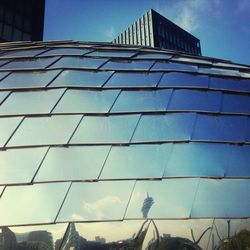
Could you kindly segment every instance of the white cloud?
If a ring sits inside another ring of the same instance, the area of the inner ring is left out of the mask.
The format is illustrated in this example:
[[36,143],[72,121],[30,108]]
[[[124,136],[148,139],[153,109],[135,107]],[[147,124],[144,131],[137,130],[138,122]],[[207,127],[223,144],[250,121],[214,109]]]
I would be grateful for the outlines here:
[[114,26],[112,26],[110,27],[104,31],[104,33],[105,37],[109,40],[113,40],[115,37],[115,30]]

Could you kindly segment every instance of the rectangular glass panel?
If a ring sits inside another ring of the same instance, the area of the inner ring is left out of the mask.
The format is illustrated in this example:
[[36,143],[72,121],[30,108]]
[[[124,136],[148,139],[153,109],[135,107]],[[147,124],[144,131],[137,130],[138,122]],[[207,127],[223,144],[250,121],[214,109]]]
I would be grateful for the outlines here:
[[197,193],[194,202],[191,214],[191,218],[200,217],[230,217],[250,217],[250,198],[249,194],[250,186],[250,180],[240,179],[225,179],[217,180],[205,179],[201,179]]
[[42,146],[41,148],[37,148],[15,149],[11,149],[4,151],[0,151],[0,173],[1,173],[0,177],[0,181],[1,185],[4,184],[9,184],[30,183],[35,173],[38,168],[40,163],[46,152],[47,148]]
[[12,61],[9,63],[1,67],[1,69],[42,69],[47,67],[59,58],[55,57],[51,57],[53,58],[45,58],[29,59],[23,60],[25,59],[19,59]]
[[111,111],[112,112],[128,112],[149,111],[153,111],[166,110],[172,91],[173,90],[158,90],[156,91],[122,91],[115,103]]
[[173,61],[188,62],[202,64],[210,64],[211,66],[212,62],[211,61],[198,58],[190,57],[176,56],[172,58]]
[[97,69],[107,61],[107,59],[103,59],[99,58],[99,59],[94,58],[78,57],[63,57],[50,67],[51,68],[82,68]]
[[209,87],[212,88],[216,89],[227,90],[243,92],[250,92],[250,80],[244,79],[235,79],[225,78],[211,77],[210,80]]
[[[10,60],[0,60],[0,66],[1,66],[10,62]],[[0,68],[1,70],[2,68],[3,67]]]
[[187,90],[181,89],[179,90],[174,90],[173,94],[170,101],[168,108],[168,110],[189,111],[189,110],[196,111],[218,112],[219,112],[221,108],[222,94],[221,92],[215,91],[207,91]]
[[41,184],[20,186],[8,186],[5,190],[1,198],[0,203],[0,223],[2,226],[7,225],[20,225],[31,224],[46,223],[50,223],[54,222],[56,216],[62,203],[67,191],[69,187],[69,183],[50,183],[45,184]]
[[7,99],[0,107],[0,115],[26,114],[35,114],[50,113],[50,112],[57,102],[59,98],[60,98],[64,91],[64,89],[54,89],[52,90],[41,91],[17,92],[12,92],[10,96]]
[[112,74],[113,73],[112,71],[102,72],[81,71],[79,70],[64,70],[50,85],[50,87],[59,87],[63,86],[63,87],[67,86],[72,87],[70,86],[83,87],[101,87],[108,79]]
[[169,160],[166,165],[166,168],[164,174],[165,177],[184,177],[203,176],[208,177],[206,176],[224,177],[226,170],[228,166],[228,157],[231,151],[228,144],[201,143],[191,143],[175,143]]
[[132,61],[127,61],[123,60],[125,61],[111,61],[107,62],[103,67],[102,65],[102,69],[120,70],[149,70],[152,65],[153,65],[154,61],[146,61],[142,60]]
[[190,140],[194,125],[196,115],[192,113],[179,113],[175,114],[157,115],[143,115],[141,118],[137,128],[132,139],[132,142],[151,141],[162,141],[185,140]]
[[167,70],[172,71],[176,70],[177,71],[184,71],[193,72],[197,72],[198,69],[197,66],[187,64],[175,63],[167,61],[166,62],[160,61],[159,61],[155,63],[151,70],[152,71],[157,70],[162,70],[166,71]]
[[61,144],[66,144],[70,138],[79,122],[82,116],[80,115],[69,115],[67,116],[63,115],[61,116],[39,117],[25,118],[21,125],[15,133],[9,142],[7,146],[15,146],[36,145]]
[[171,73],[165,73],[162,78],[159,84],[159,87],[165,86],[168,87],[183,87],[188,88],[186,87],[195,88],[208,88],[208,82],[209,78],[207,76],[199,75],[195,75],[183,73],[173,72]]
[[91,51],[92,50],[86,49],[70,48],[57,48],[55,49],[51,49],[40,55],[39,56],[39,57],[46,56],[63,55],[82,55],[87,53]]
[[135,87],[155,87],[158,83],[162,75],[162,73],[156,73],[152,74],[148,73],[115,73],[104,86],[105,87],[130,87],[128,88]]
[[229,113],[248,114],[250,114],[250,96],[248,95],[238,95],[228,94],[224,93],[222,107],[222,112]]
[[247,121],[247,117],[239,116],[232,116],[220,115],[222,116],[214,115],[204,115],[198,114],[197,119],[193,135],[192,134],[192,139],[196,140],[209,141],[215,141],[238,142],[244,142],[246,139]]
[[10,58],[27,57],[33,57],[47,50],[45,49],[28,49],[30,50],[24,49],[26,50],[19,50],[13,51],[9,51],[1,55],[0,58]]
[[168,59],[172,57],[173,56],[172,54],[160,53],[153,53],[139,52],[141,53],[134,58],[141,59]]
[[[9,74],[11,72],[0,72],[0,80],[1,80]],[[1,84],[1,83],[0,82],[0,84]]]
[[11,92],[9,91],[2,91],[4,92],[0,92],[0,104],[2,104],[2,103],[6,98],[9,94]]
[[98,177],[110,149],[110,146],[93,146],[89,147],[85,146],[81,147],[79,146],[74,147],[54,147],[50,149],[34,181],[55,181],[78,180],[96,180]]
[[212,67],[211,68],[203,67],[199,66],[198,72],[200,73],[209,74],[219,75],[232,76],[240,77],[240,73],[239,70],[236,70],[224,69]]
[[100,179],[111,179],[144,178],[162,178],[165,167],[171,152],[172,146],[172,142],[167,144],[155,145],[132,145],[124,147],[112,147],[111,151],[108,157],[101,175]]
[[189,218],[193,202],[197,188],[199,179],[167,179],[159,181],[137,181],[136,185],[131,198],[125,218],[128,219],[143,219],[152,218],[156,219],[179,218]]
[[10,118],[0,118],[0,146],[3,147],[8,140],[19,124],[22,120],[23,117],[14,117]]
[[60,71],[58,70],[50,70],[48,71],[41,71],[17,72],[13,72],[7,77],[0,82],[0,89],[7,89],[26,88],[35,88],[44,87],[50,82],[58,75]]
[[98,116],[100,117],[85,116],[70,141],[70,143],[127,143],[129,142],[134,131],[137,123],[139,119],[139,115],[124,115],[120,116]]
[[131,194],[134,186],[134,181],[107,181],[103,182],[91,182],[73,183],[61,210],[58,217],[57,222],[66,221],[81,221],[114,220],[121,220],[123,217]]
[[119,91],[117,90],[90,91],[81,90],[67,90],[67,91],[63,96],[62,98],[53,111],[53,113],[107,113],[110,109],[119,93]]
[[135,52],[130,51],[114,50],[99,50],[88,54],[88,56],[105,57],[117,57],[124,58],[128,57],[128,58],[133,56],[134,54],[135,56]]

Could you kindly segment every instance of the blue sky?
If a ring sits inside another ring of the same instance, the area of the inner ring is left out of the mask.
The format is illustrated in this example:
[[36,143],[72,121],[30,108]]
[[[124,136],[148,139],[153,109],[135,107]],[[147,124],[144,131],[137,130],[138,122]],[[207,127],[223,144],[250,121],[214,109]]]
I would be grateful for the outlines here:
[[45,25],[44,39],[49,40],[68,39],[86,41],[110,41],[147,11],[152,8],[180,26],[190,32],[201,40],[202,55],[232,60],[239,63],[250,64],[250,0],[46,0]]

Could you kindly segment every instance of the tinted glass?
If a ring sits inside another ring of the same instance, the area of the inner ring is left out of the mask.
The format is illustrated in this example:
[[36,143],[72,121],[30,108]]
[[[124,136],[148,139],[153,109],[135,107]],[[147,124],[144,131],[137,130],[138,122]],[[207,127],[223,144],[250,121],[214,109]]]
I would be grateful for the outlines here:
[[60,55],[82,55],[87,53],[91,51],[91,50],[84,49],[70,48],[59,48],[55,49],[51,49],[40,55],[38,56],[43,56]]
[[37,55],[45,51],[45,49],[33,49],[29,50],[25,49],[27,50],[22,50],[10,51],[1,55],[0,57],[3,58],[10,58],[14,57],[12,58],[23,57],[32,57]]
[[196,72],[197,70],[197,66],[186,64],[182,64],[170,62],[160,62],[160,61],[155,63],[151,70],[164,70],[174,71],[172,70],[181,71]]
[[134,53],[136,52],[124,51],[115,50],[111,51],[113,50],[108,51],[107,49],[107,51],[103,50],[98,50],[100,51],[95,51],[91,53],[88,54],[88,56],[106,57],[130,57],[136,54]]
[[212,62],[211,61],[198,58],[188,57],[182,57],[176,56],[173,58],[171,59],[175,61],[186,62],[190,62],[196,64],[194,63],[203,64],[212,64]]
[[149,53],[139,52],[141,53],[134,58],[143,59],[168,59],[172,57],[172,55],[171,54],[161,53]]
[[11,92],[7,91],[2,91],[4,92],[0,92],[0,104],[2,104],[2,103],[6,98],[9,94]]
[[145,61],[139,60],[137,61],[110,61],[103,66],[102,69],[109,69],[114,70],[112,69],[125,70],[149,70],[149,68],[153,65],[154,61]]
[[237,76],[239,77],[240,75],[239,70],[233,70],[217,68],[213,68],[199,67],[199,70],[198,70],[200,73],[209,74],[230,76]]

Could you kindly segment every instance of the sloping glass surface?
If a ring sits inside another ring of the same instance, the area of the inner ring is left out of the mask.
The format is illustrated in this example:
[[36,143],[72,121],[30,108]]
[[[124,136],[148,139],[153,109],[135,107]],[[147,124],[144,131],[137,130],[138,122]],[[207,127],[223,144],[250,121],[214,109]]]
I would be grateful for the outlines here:
[[153,65],[154,61],[146,61],[141,60],[135,61],[120,61],[116,60],[118,61],[111,61],[107,62],[103,67],[102,65],[102,69],[119,70],[149,70],[152,65]]
[[188,64],[175,63],[166,61],[167,62],[159,61],[155,63],[151,70],[151,71],[158,70],[156,71],[160,70],[167,71],[165,70],[174,71],[184,71],[193,72],[197,72],[198,69],[197,66],[192,65]]
[[47,71],[42,71],[16,72],[12,72],[10,75],[0,82],[0,89],[8,89],[25,88],[29,88],[44,87],[56,77],[60,71],[58,70],[51,70]]
[[104,86],[105,87],[130,87],[128,88],[135,87],[155,87],[158,83],[162,75],[162,73],[115,73]]
[[91,116],[85,116],[70,141],[70,143],[127,143],[129,142],[134,131],[137,123],[139,119],[139,115],[123,115],[121,116],[101,116],[97,117]]
[[67,86],[86,87],[101,87],[113,73],[112,71],[102,72],[80,71],[82,70],[64,70],[50,85],[50,87],[63,87]]
[[232,63],[218,62],[214,62],[213,65],[216,66],[223,67],[236,68],[245,69],[249,69],[249,67],[247,66],[245,66],[237,64]]
[[184,177],[207,176],[224,177],[228,166],[229,158],[231,151],[230,146],[227,144],[201,143],[177,143],[173,144],[173,149],[169,161],[167,162],[164,174],[165,177]]
[[88,56],[105,57],[117,57],[124,58],[128,57],[128,58],[133,56],[134,54],[135,56],[135,52],[130,51],[114,50],[99,50],[88,54]]
[[1,55],[0,58],[10,58],[27,57],[32,57],[37,55],[47,50],[45,49],[28,49],[30,50],[24,49],[26,50],[19,50],[13,51],[9,51]]
[[1,118],[0,121],[0,146],[3,147],[8,140],[19,124],[22,120],[22,117],[13,117],[11,118]]
[[196,115],[192,113],[172,113],[174,114],[158,115],[143,115],[141,118],[137,128],[132,139],[132,142],[157,141],[161,141],[184,140],[190,140],[194,125]]
[[64,94],[62,98],[53,111],[53,113],[107,113],[113,104],[115,100],[119,93],[119,90],[110,90],[96,91],[74,90],[66,90],[68,91]]
[[240,77],[240,73],[239,70],[224,69],[212,67],[206,68],[208,67],[201,67],[200,65],[198,72],[201,73],[214,75],[218,75],[233,76]]
[[99,58],[99,59],[94,58],[78,57],[63,57],[50,67],[51,68],[80,68],[95,69],[99,68],[102,65],[107,61],[107,59],[103,59]]
[[2,91],[4,92],[0,92],[0,104],[2,104],[2,103],[6,98],[9,94],[11,92],[9,91]]
[[123,218],[125,211],[127,205],[134,186],[134,181],[106,181],[104,182],[91,182],[73,183],[61,210],[58,217],[57,222],[66,221],[83,221],[114,220],[120,220]]
[[250,92],[250,80],[242,79],[235,79],[225,78],[211,77],[210,80],[209,87],[211,88],[224,90],[228,90],[244,92]]
[[[0,60],[0,66],[1,66],[11,61],[9,60]],[[2,67],[1,68],[2,70]]]
[[122,91],[112,108],[111,112],[126,112],[147,111],[153,111],[166,110],[172,91],[173,90],[159,90],[155,91]]
[[250,119],[248,116],[247,123],[247,133],[246,140],[249,144],[250,140]]
[[4,184],[11,184],[26,183],[30,183],[35,173],[38,168],[40,163],[46,152],[47,148],[45,146],[40,148],[36,148],[16,149],[11,149],[4,151],[0,151],[0,173],[1,173],[0,177],[0,181],[1,185]]
[[124,147],[112,147],[111,151],[106,162],[100,178],[101,179],[115,179],[138,178],[162,178],[165,167],[170,155],[172,147],[172,142],[167,144],[155,145],[132,145]]
[[[5,249],[17,250],[18,249],[35,249],[39,250],[43,249],[52,250],[54,249],[59,250],[60,243],[63,237],[67,227],[67,223],[61,223],[63,224],[49,225],[28,226],[8,227],[2,227],[2,233],[3,237],[0,241],[1,246]],[[0,229],[0,235],[1,233],[1,227]]]
[[197,188],[199,179],[192,179],[168,179],[160,181],[137,181],[136,185],[131,198],[125,218],[128,219],[132,219],[153,218],[157,219],[164,218],[189,218],[190,213]]
[[25,59],[19,59],[12,61],[9,63],[1,67],[1,69],[42,69],[47,67],[58,59],[57,57],[54,57],[50,58],[45,58],[29,59],[23,60]]
[[46,56],[63,55],[82,55],[87,53],[91,51],[92,50],[86,49],[69,48],[57,48],[55,49],[51,49],[40,55],[39,56],[39,57]]
[[165,73],[162,78],[159,84],[159,87],[163,87],[164,86],[168,87],[172,87],[199,88],[208,88],[208,82],[209,78],[207,76],[199,75],[194,75],[190,74],[173,72],[174,73]]
[[221,108],[222,94],[221,92],[215,91],[204,91],[190,90],[186,90],[182,89],[184,90],[174,90],[172,97],[168,106],[168,110],[174,110],[185,111],[187,110],[198,111],[219,112]]
[[55,147],[50,149],[34,181],[54,181],[77,180],[92,180],[97,179],[110,149],[110,146],[102,146],[80,147],[76,146],[76,147]]
[[196,63],[201,64],[210,64],[211,66],[212,62],[211,61],[199,58],[187,57],[182,57],[184,56],[178,57],[180,56],[176,56],[172,58],[173,61],[188,62],[196,64]]
[[7,99],[0,107],[0,115],[25,114],[35,114],[50,113],[50,112],[57,102],[60,97],[63,93],[65,89],[57,89],[53,90],[40,91],[24,92],[12,92],[10,96]]
[[201,179],[197,193],[194,202],[192,209],[191,216],[192,218],[199,217],[233,217],[237,218],[250,216],[250,198],[249,194],[250,186],[250,180],[238,179],[225,179],[217,180]]
[[224,94],[223,99],[222,108],[222,112],[229,113],[248,114],[250,114],[250,96],[248,95],[238,95],[228,94]]
[[247,131],[247,117],[241,116],[234,116],[220,115],[222,116],[214,115],[202,115],[198,115],[194,131],[192,138],[193,140],[212,141],[238,142],[244,142],[246,139]]
[[168,59],[172,57],[173,56],[172,54],[160,53],[152,53],[140,52],[140,54],[139,54],[134,58],[141,59]]
[[65,116],[38,117],[25,118],[21,125],[15,133],[9,142],[7,146],[14,146],[35,145],[61,144],[66,144],[70,138],[74,131],[82,116],[80,115],[71,115]]
[[9,74],[11,72],[0,72],[0,80],[1,80]]
[[64,198],[69,187],[69,183],[48,183],[46,184],[42,184],[19,186],[10,186],[6,188],[1,198],[0,205],[0,223],[2,226],[7,225],[23,225],[28,224],[49,223],[54,222],[56,216],[58,212]]

